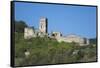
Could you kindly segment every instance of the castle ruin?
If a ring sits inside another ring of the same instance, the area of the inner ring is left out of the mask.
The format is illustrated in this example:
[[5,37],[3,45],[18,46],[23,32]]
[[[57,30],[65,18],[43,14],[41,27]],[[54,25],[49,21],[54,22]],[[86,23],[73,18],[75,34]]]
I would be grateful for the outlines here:
[[43,17],[41,17],[40,20],[39,26],[38,30],[34,29],[30,27],[24,28],[24,38],[27,39],[33,38],[36,37],[43,37],[47,36],[50,38],[54,38],[59,42],[63,42],[61,41],[65,42],[69,42],[68,43],[74,42],[80,44],[80,46],[87,45],[89,45],[89,40],[86,38],[84,38],[80,36],[74,35],[76,34],[71,34],[66,36],[62,36],[61,32],[52,32],[50,36],[49,36],[48,31],[48,23],[47,18]]
[[48,21],[47,23],[47,18],[43,17],[41,17],[40,20],[39,26],[39,30],[34,29],[30,27],[28,27],[24,28],[24,37],[25,39],[29,39],[35,37],[39,36],[37,37],[43,37],[48,35],[47,27],[48,29],[47,25]]

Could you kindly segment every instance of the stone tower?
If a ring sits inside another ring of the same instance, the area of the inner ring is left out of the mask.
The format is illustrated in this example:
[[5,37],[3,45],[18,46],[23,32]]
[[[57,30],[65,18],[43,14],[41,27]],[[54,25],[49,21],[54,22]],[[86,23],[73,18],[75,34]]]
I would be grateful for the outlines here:
[[47,24],[47,18],[43,17],[40,18],[39,31],[44,34],[45,34],[48,32],[47,29],[48,31],[47,26],[48,22]]

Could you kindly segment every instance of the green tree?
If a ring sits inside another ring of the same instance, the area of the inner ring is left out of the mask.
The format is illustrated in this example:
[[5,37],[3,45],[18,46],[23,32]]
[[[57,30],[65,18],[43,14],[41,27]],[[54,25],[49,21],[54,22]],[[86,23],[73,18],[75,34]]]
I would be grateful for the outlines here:
[[26,23],[23,21],[14,21],[15,27],[15,32],[22,32],[23,33],[24,32],[24,28],[27,27],[28,27]]

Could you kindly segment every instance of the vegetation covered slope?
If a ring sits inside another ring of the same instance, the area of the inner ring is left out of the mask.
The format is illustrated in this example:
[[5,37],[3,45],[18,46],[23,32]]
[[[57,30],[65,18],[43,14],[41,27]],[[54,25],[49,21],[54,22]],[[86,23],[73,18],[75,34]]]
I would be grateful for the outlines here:
[[[25,27],[29,27],[24,23],[26,22],[20,21],[16,21],[14,22],[15,24],[15,33],[14,31],[15,35],[15,66],[19,66],[32,65],[50,64],[66,63],[82,62],[85,62],[96,61],[96,39],[90,39],[90,42],[91,44],[87,46],[79,46],[79,44],[75,43],[67,43],[63,42],[59,43],[54,39],[51,39],[46,37],[42,38],[39,37],[30,39],[25,39],[23,38],[24,34],[23,36],[24,29]],[[26,57],[25,52],[29,52],[30,54],[27,56]],[[34,30],[34,27],[33,28]]]
[[[23,37],[23,33],[21,33],[15,32],[15,66],[19,66],[32,65],[50,64],[68,63],[81,62],[85,62],[96,61],[96,46],[91,45],[93,44],[86,46],[79,46],[79,44],[75,43],[67,43],[63,42],[59,43],[54,39],[46,38],[48,37],[40,38],[40,37],[29,39],[24,39]],[[30,53],[28,56],[25,56],[25,53],[26,51]]]

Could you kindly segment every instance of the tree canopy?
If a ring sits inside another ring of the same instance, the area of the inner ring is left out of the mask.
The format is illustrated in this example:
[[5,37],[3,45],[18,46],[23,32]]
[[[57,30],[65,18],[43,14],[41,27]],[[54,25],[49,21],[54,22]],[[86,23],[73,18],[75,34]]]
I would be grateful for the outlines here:
[[23,21],[14,21],[15,27],[15,32],[22,32],[23,33],[24,32],[24,28],[27,27],[28,27],[26,23]]

